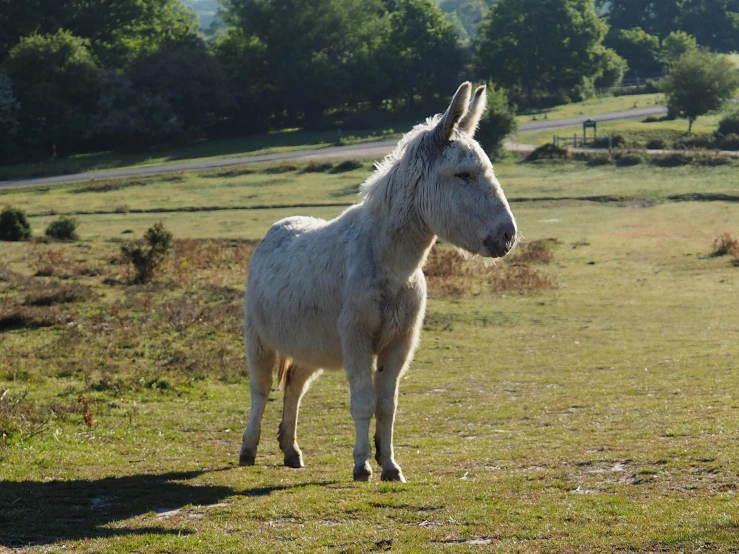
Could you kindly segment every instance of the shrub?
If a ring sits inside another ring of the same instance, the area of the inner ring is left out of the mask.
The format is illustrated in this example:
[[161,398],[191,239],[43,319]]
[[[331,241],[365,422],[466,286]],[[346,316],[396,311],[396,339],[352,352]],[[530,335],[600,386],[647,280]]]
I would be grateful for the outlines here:
[[636,165],[641,164],[644,160],[643,155],[637,152],[627,152],[623,153],[619,153],[614,156],[615,162],[617,166],[622,167],[627,167]]
[[609,136],[603,136],[598,138],[592,142],[590,146],[593,148],[609,148],[609,146],[616,148],[621,148],[626,146],[626,139],[621,135],[611,135],[609,143]]
[[50,223],[45,230],[45,235],[54,239],[61,240],[78,240],[79,238],[76,231],[78,224],[76,218],[62,216]]
[[613,160],[609,154],[596,154],[587,157],[587,165],[592,166],[600,166],[607,165],[613,162]]
[[739,151],[739,134],[731,133],[722,137],[718,138],[716,143],[718,148],[722,150]]
[[516,132],[517,126],[515,109],[509,101],[508,96],[504,90],[489,83],[487,87],[487,109],[480,121],[475,137],[492,160],[500,159],[505,153],[504,143],[507,137]]
[[713,251],[711,255],[715,257],[721,257],[730,254],[734,256],[739,256],[739,239],[733,237],[729,232],[724,233],[713,241]]
[[364,165],[361,161],[352,159],[348,159],[336,165],[331,171],[331,173],[341,173],[355,170],[360,168]]
[[567,149],[559,147],[551,143],[547,143],[537,148],[530,153],[525,158],[526,163],[542,159],[569,159],[569,153]]
[[163,264],[172,247],[173,235],[165,229],[161,221],[148,229],[144,235],[144,244],[129,243],[121,247],[122,256],[134,266],[135,274],[132,282],[139,283],[149,282]]
[[662,156],[655,156],[653,159],[653,164],[662,167],[676,167],[690,164],[694,158],[692,155],[683,153],[676,153]]
[[667,143],[661,138],[652,138],[647,141],[646,146],[647,150],[658,150],[665,149]]
[[15,241],[26,240],[30,238],[32,234],[32,229],[23,210],[7,205],[0,213],[0,240],[7,241]]
[[726,135],[733,134],[739,135],[739,110],[729,114],[720,120],[717,132],[722,135]]
[[318,162],[314,160],[311,161],[305,166],[300,170],[300,173],[312,173],[325,172],[333,168],[333,164],[330,162]]

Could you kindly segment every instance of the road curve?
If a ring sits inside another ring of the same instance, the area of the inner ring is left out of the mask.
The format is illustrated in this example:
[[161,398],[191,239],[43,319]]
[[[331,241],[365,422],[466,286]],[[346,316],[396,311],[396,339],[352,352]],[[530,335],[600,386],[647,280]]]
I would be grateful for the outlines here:
[[[210,169],[250,163],[293,160],[310,160],[355,157],[380,159],[390,152],[397,143],[396,139],[368,143],[271,154],[218,159],[121,169],[103,170],[56,176],[6,181],[0,181],[0,188],[10,188],[68,183],[101,179],[146,175],[172,172]],[[588,119],[599,121],[610,121],[624,119],[637,118],[667,113],[665,107],[656,107],[556,120],[542,120],[525,123],[519,126],[519,132],[529,132],[567,127],[581,124]],[[512,144],[512,149],[521,149]]]

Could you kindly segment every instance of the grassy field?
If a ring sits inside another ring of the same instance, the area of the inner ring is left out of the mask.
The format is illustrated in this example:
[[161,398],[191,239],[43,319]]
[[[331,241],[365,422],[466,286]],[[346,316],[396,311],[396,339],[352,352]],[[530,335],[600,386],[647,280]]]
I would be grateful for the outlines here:
[[[733,167],[591,168],[577,162],[520,165],[508,160],[496,167],[525,239],[516,255],[495,267],[456,258],[454,252],[439,246],[428,267],[430,298],[419,353],[401,385],[395,452],[409,484],[355,483],[351,479],[353,434],[345,377],[333,372],[320,377],[303,401],[299,434],[307,468],[286,470],[275,439],[282,393],[276,390],[266,412],[260,453],[255,468],[235,466],[248,407],[248,380],[240,336],[242,294],[249,253],[272,220],[298,213],[331,217],[356,200],[356,185],[370,173],[369,162],[358,167],[252,166],[213,172],[1,192],[0,201],[28,209],[37,236],[56,213],[77,214],[82,241],[71,243],[2,243],[0,256],[0,545],[25,551],[122,552],[488,552],[736,552],[739,548],[739,402],[737,288],[739,255],[712,256],[714,240],[723,233],[739,237],[739,173]],[[154,284],[132,285],[119,246],[161,219],[176,236],[175,251]]]
[[[190,146],[175,148],[162,148],[139,152],[102,152],[89,154],[75,155],[68,158],[28,164],[0,166],[0,181],[46,176],[77,173],[87,171],[163,165],[186,161],[191,162],[214,159],[295,151],[333,146],[337,143],[336,131],[307,131],[292,129],[284,131],[236,139],[203,142]],[[625,97],[603,97],[532,112],[517,117],[519,123],[544,118],[552,120],[569,118],[581,115],[621,111],[658,104],[662,95],[649,94]],[[396,138],[410,129],[416,121],[399,122],[392,127],[360,131],[344,131],[341,143],[347,145],[375,141],[387,138]]]
[[[610,121],[598,123],[598,134],[601,138],[610,134],[615,135],[619,134],[627,137],[631,135],[637,137],[643,141],[647,141],[651,138],[663,138],[669,141],[687,135],[687,120],[680,119],[650,122],[646,122],[642,119],[629,119],[627,120]],[[574,133],[581,137],[583,133],[582,125],[550,130],[519,133],[516,138],[516,142],[539,145],[552,142],[554,134],[571,139]],[[698,118],[693,126],[692,134],[713,134],[718,127],[722,114],[713,114]]]

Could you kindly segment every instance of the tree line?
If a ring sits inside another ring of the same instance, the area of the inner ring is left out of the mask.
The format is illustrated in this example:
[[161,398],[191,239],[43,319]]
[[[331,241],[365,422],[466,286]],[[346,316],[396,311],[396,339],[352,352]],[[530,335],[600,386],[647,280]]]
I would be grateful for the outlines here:
[[703,45],[718,51],[739,50],[739,0],[609,0],[445,0],[438,4],[432,0],[220,0],[224,27],[215,38],[206,40],[196,23],[194,11],[179,0],[0,0],[0,162],[9,163],[101,149],[138,149],[159,144],[182,144],[204,139],[251,134],[284,127],[323,128],[371,128],[395,119],[412,119],[443,108],[445,98],[462,79],[490,82],[500,110],[510,110],[510,105],[535,106],[578,100],[620,83],[626,70],[660,70],[678,57]]

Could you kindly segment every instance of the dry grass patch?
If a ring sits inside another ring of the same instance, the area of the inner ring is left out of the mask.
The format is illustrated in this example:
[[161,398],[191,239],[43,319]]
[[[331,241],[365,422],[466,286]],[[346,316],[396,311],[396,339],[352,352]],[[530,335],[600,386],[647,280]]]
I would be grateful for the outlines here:
[[553,260],[553,249],[559,242],[555,239],[544,239],[519,245],[513,253],[501,260],[491,261],[468,256],[448,247],[435,247],[431,252],[424,267],[424,273],[427,279],[429,294],[433,297],[459,297],[465,294],[479,294],[486,290],[498,293],[507,292],[516,292],[522,294],[532,294],[542,290],[555,289],[556,285],[552,279],[537,269],[530,266],[547,265]]
[[57,304],[63,304],[81,302],[87,301],[92,299],[94,295],[90,287],[76,283],[64,285],[56,283],[51,283],[31,292],[25,297],[24,306],[51,306]]
[[733,237],[730,233],[726,232],[715,239],[712,246],[713,250],[710,256],[719,257],[727,255],[731,255],[735,257],[739,257],[739,239]]

